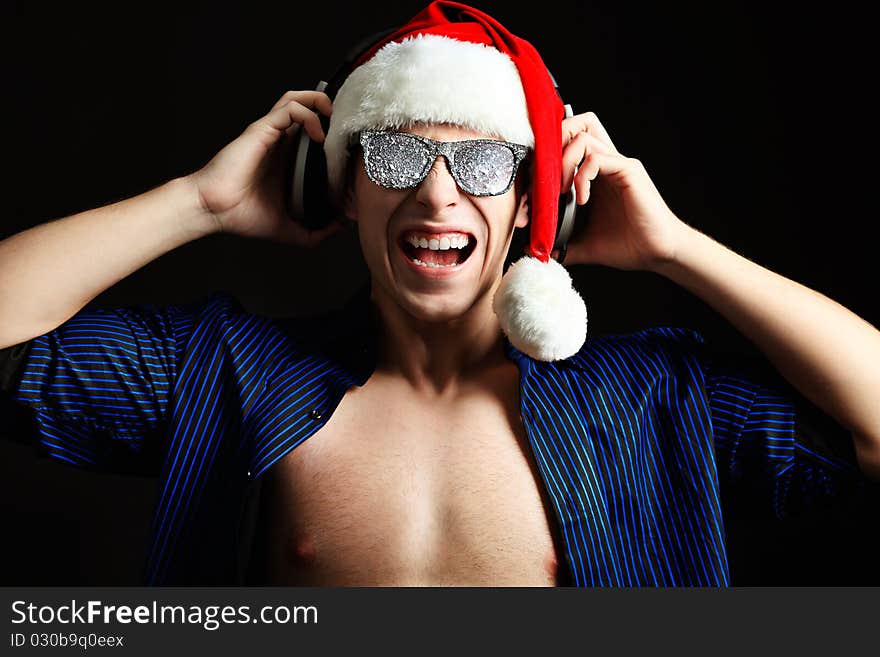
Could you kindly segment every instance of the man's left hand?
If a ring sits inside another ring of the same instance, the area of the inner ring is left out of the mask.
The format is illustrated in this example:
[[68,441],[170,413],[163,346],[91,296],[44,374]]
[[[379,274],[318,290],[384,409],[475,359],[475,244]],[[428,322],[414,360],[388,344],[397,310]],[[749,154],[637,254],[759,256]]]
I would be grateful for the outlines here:
[[562,122],[562,190],[570,189],[576,165],[580,164],[575,177],[576,203],[583,206],[591,198],[590,220],[584,230],[573,235],[568,244],[564,264],[600,264],[627,270],[651,270],[657,266],[674,260],[684,233],[693,229],[682,221],[669,209],[640,161],[620,154],[594,112],[588,112],[567,118]]

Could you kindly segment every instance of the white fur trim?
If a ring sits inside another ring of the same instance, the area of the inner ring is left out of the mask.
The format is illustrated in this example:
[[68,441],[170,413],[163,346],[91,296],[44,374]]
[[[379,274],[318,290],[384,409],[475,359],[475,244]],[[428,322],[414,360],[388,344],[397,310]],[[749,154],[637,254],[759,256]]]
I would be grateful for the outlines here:
[[587,313],[584,301],[573,287],[570,275],[563,265],[551,258],[546,264],[531,256],[525,256],[510,265],[493,297],[493,307],[503,330],[514,347],[538,361],[553,361],[567,358],[578,352],[586,339],[587,325]]
[[507,55],[492,47],[429,33],[386,44],[370,59],[352,72],[337,92],[324,145],[328,168],[328,184],[331,197],[338,199],[343,186],[350,139],[362,129],[397,129],[416,122],[456,124],[492,136],[533,147],[534,140],[521,81],[515,65]]

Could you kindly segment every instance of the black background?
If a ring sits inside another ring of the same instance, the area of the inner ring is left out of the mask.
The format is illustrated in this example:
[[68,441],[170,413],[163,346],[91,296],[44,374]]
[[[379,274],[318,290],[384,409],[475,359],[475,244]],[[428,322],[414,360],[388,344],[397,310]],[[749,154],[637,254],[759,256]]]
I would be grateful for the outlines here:
[[[880,315],[875,289],[873,226],[878,214],[867,197],[875,191],[873,155],[875,65],[868,16],[840,2],[813,12],[804,5],[743,2],[635,4],[549,0],[539,3],[473,2],[537,46],[575,112],[596,111],[621,153],[641,159],[670,207],[680,218],[750,259],[831,297],[876,326]],[[424,3],[353,3],[325,0],[314,3],[178,3],[173,9],[147,3],[104,6],[10,3],[4,11],[5,186],[0,238],[45,221],[127,198],[200,167],[289,90],[311,88],[333,71],[348,48],[360,38],[409,19]],[[11,584],[137,584],[156,484],[152,480],[87,473],[35,458],[28,448],[0,441],[0,516],[4,529],[0,582]],[[222,288],[236,295],[251,311],[273,315],[309,313],[338,305],[367,276],[354,233],[343,233],[309,251],[253,240],[214,235],[165,255],[94,299],[93,306],[186,301]],[[875,500],[771,525],[732,506],[727,519],[733,584],[880,583]],[[570,270],[587,303],[592,336],[663,324],[696,327],[715,345],[760,357],[751,345],[705,303],[660,276],[579,265]]]

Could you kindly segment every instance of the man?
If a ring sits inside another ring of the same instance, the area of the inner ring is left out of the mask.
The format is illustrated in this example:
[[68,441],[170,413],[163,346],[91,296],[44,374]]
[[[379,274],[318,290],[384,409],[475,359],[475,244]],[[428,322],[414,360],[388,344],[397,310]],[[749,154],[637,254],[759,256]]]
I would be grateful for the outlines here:
[[[486,15],[457,3],[433,3],[365,57],[333,101],[318,92],[290,92],[202,169],[141,196],[25,231],[0,243],[1,312],[7,391],[34,411],[34,430],[46,454],[75,465],[156,473],[161,480],[145,572],[146,583],[226,583],[245,579],[248,524],[258,488],[266,521],[254,555],[266,563],[247,581],[323,585],[726,585],[728,577],[718,479],[751,480],[767,506],[782,517],[880,470],[880,383],[872,365],[880,354],[880,333],[839,304],[733,254],[671,213],[639,162],[621,155],[594,114],[563,118],[535,52]],[[188,305],[80,312],[81,307],[107,286],[172,248],[216,230],[313,245],[338,228],[309,234],[283,214],[278,146],[300,126],[319,142],[323,132],[313,109],[332,117],[325,145],[331,189],[357,229],[371,281],[340,311],[310,322],[270,320],[247,313],[226,294]],[[591,224],[568,248],[567,264],[595,263],[662,273],[706,300],[760,347],[794,388],[782,391],[712,359],[693,330],[661,328],[584,340],[587,316],[562,267],[550,257],[558,192],[574,182],[581,205],[592,197]],[[822,446],[804,429],[795,389],[851,432],[852,444]],[[529,226],[527,257],[502,271],[514,231]],[[394,71],[407,71],[371,109],[369,98]],[[522,146],[532,156],[527,175],[516,176]],[[468,157],[433,155],[455,141]]]

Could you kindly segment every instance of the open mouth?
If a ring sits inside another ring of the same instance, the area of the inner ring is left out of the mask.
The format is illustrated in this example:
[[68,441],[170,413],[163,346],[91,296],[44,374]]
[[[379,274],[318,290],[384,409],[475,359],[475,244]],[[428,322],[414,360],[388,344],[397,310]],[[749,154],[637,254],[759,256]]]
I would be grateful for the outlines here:
[[[474,251],[477,244],[476,239],[471,235],[450,240],[445,238],[441,240],[434,239],[430,240],[418,240],[412,236],[408,239],[405,235],[400,238],[399,243],[404,253],[409,260],[417,265],[431,269],[451,268],[465,263]],[[415,246],[415,242],[419,242],[419,246]]]

